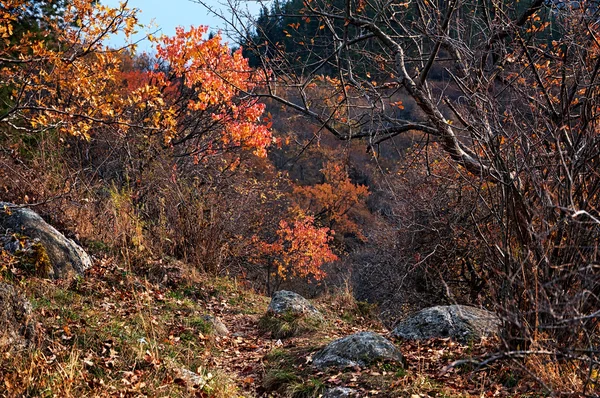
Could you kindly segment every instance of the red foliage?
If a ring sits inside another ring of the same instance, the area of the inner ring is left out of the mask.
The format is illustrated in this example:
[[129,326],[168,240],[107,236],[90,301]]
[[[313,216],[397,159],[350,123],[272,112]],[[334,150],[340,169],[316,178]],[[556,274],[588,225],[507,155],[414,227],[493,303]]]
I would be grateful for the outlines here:
[[280,222],[276,240],[270,244],[255,237],[254,241],[256,249],[255,257],[259,259],[269,258],[276,270],[278,276],[285,279],[289,276],[296,276],[304,278],[311,277],[317,280],[321,279],[326,275],[321,268],[324,263],[336,261],[338,257],[330,250],[329,243],[333,238],[334,231],[324,227],[315,227],[313,217],[301,214],[294,220],[289,222],[284,220]]
[[324,177],[325,182],[309,186],[299,186],[294,189],[294,192],[297,196],[297,201],[304,207],[309,209],[331,227],[342,233],[353,233],[362,240],[364,239],[361,229],[351,217],[349,213],[353,207],[364,206],[366,200],[369,194],[367,186],[354,184],[350,179],[347,171],[341,163],[331,161],[326,163],[324,167],[321,171]]

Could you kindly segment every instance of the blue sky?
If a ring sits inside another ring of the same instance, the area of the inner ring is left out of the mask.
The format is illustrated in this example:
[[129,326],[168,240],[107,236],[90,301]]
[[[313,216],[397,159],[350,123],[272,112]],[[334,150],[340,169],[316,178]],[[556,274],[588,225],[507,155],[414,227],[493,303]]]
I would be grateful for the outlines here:
[[[188,0],[129,0],[127,5],[131,8],[137,8],[141,10],[138,16],[140,22],[146,25],[153,21],[156,26],[161,30],[157,35],[161,33],[168,35],[173,35],[177,26],[189,27],[191,25],[197,26],[202,25],[207,25],[215,32],[219,30],[223,26],[223,22],[209,13],[201,4]],[[247,1],[242,4],[251,12],[256,15],[260,9],[260,4],[256,1]],[[207,0],[206,3],[212,7],[226,11],[218,0]],[[113,7],[118,7],[120,0],[101,0],[101,3]],[[150,50],[148,42],[141,42],[138,46],[138,51],[146,51]],[[114,38],[108,42],[112,45],[117,46],[122,45],[122,38]]]

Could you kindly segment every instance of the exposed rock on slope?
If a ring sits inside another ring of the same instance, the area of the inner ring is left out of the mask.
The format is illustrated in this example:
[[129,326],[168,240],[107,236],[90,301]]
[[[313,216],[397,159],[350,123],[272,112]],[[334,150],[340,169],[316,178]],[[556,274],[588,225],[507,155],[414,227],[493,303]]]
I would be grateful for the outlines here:
[[259,329],[265,332],[269,332],[273,338],[283,338],[290,337],[317,330],[325,321],[323,316],[308,300],[296,293],[289,291],[278,291],[273,296],[265,314],[259,321]]
[[5,351],[13,349],[22,349],[28,346],[33,342],[35,335],[35,326],[32,317],[31,303],[11,285],[0,282],[0,351]]
[[410,316],[398,324],[392,332],[395,336],[407,339],[414,339],[445,338],[449,337],[462,342],[475,339],[479,339],[484,336],[497,334],[500,323],[500,319],[493,313],[483,309],[468,306],[458,305],[451,305],[449,306],[438,306],[424,309]]
[[312,318],[319,319],[323,318],[322,314],[306,299],[299,294],[289,291],[282,290],[282,291],[275,292],[267,309],[267,313],[274,315],[292,314],[298,316],[306,316]]
[[313,359],[313,364],[318,368],[335,367],[339,368],[354,367],[366,367],[373,363],[381,361],[403,363],[403,357],[399,350],[388,340],[378,334],[371,332],[361,332],[333,341],[315,355]]
[[[13,207],[11,203],[0,202],[0,235],[5,235],[6,233],[19,234],[36,240],[44,249],[52,265],[52,269],[47,270],[48,276],[56,278],[65,277],[72,273],[81,274],[92,265],[89,255],[78,245],[73,240],[66,238],[63,234],[47,223],[36,213],[30,209]],[[5,243],[5,249],[14,252],[21,249],[12,242],[12,245]]]

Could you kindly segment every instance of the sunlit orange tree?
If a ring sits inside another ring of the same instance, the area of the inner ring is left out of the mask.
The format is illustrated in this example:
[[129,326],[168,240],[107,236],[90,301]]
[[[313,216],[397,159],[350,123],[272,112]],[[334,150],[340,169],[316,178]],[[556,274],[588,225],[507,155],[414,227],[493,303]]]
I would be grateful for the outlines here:
[[[73,151],[80,151],[75,157],[81,169],[92,170],[90,178],[101,178],[122,196],[118,201],[129,201],[136,214],[131,214],[145,229],[161,252],[197,262],[207,271],[224,272],[226,259],[237,255],[236,247],[251,246],[250,236],[266,228],[267,212],[258,208],[273,185],[251,177],[255,170],[269,171],[268,164],[264,165],[268,147],[275,142],[263,104],[252,94],[265,75],[250,68],[240,49],[232,51],[219,34],[208,35],[207,27],[178,28],[174,36],[147,37],[155,46],[156,56],[135,55],[135,45],[126,43],[120,48],[111,48],[106,43],[111,36],[122,34],[128,43],[137,29],[144,29],[137,22],[136,11],[123,4],[117,8],[82,0],[69,1],[59,12],[41,12],[33,19],[28,17],[39,2],[8,0],[0,4],[0,73],[4,94],[0,120],[5,134],[18,138],[20,133],[53,135]],[[322,277],[319,265],[336,257],[329,251],[330,231],[314,226],[310,216],[274,211],[270,216],[282,218],[277,238],[266,251],[281,258],[277,274]],[[144,246],[139,238],[122,241],[134,243],[140,251]],[[29,29],[21,30],[24,18],[29,18]],[[237,241],[241,232],[249,232],[242,243]],[[253,161],[243,165],[241,160],[253,157]]]
[[311,185],[297,186],[294,190],[296,201],[304,208],[310,209],[321,223],[341,233],[354,235],[361,240],[365,240],[361,228],[351,216],[353,208],[365,211],[365,202],[369,194],[368,188],[364,185],[356,184],[352,182],[344,165],[338,162],[331,161],[326,163],[321,171],[323,175],[323,183]]
[[240,96],[241,91],[252,92],[254,75],[240,51],[233,53],[222,41],[220,35],[206,39],[207,28],[178,29],[174,37],[149,38],[157,45],[157,58],[154,66],[134,88],[122,89],[122,53],[129,48],[111,49],[105,43],[107,38],[117,33],[124,34],[127,41],[138,27],[135,11],[126,7],[112,8],[88,1],[73,1],[68,3],[60,17],[49,15],[38,22],[40,32],[25,33],[15,40],[12,34],[23,13],[32,5],[25,1],[7,1],[2,3],[0,22],[2,40],[1,53],[3,86],[10,89],[0,121],[15,127],[36,130],[55,129],[65,134],[89,138],[99,126],[110,126],[125,135],[129,129],[142,129],[148,134],[160,135],[165,145],[188,143],[187,150],[191,156],[241,147],[251,149],[259,156],[264,156],[266,147],[272,143],[271,132],[262,119],[263,106],[254,99]]
[[333,239],[334,232],[326,227],[319,227],[314,224],[314,217],[300,213],[293,216],[294,220],[290,222],[285,220],[281,220],[274,240],[263,240],[258,237],[253,238],[254,247],[251,258],[257,263],[265,263],[266,273],[266,286],[268,294],[274,292],[279,286],[282,281],[291,277],[310,278],[316,281],[323,279],[326,275],[322,268],[325,263],[334,261],[338,259],[329,246],[329,242]]

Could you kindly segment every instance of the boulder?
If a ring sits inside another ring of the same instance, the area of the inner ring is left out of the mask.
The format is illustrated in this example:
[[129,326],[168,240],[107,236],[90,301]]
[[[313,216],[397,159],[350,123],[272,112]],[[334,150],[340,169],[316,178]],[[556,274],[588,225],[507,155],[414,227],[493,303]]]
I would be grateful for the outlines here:
[[459,305],[451,305],[449,306],[438,306],[424,309],[410,316],[398,324],[393,331],[392,335],[406,339],[451,338],[461,342],[466,342],[470,340],[477,340],[484,336],[497,334],[500,323],[500,319],[493,313],[486,310],[474,307]]
[[[87,253],[71,239],[66,238],[63,234],[47,223],[36,213],[30,209],[15,207],[11,203],[0,202],[0,235],[8,236],[15,234],[27,237],[33,240],[32,247],[41,244],[52,266],[47,272],[48,276],[56,278],[65,277],[73,273],[81,274],[93,264]],[[22,249],[14,239],[8,240],[4,238],[4,249],[14,253]]]
[[378,334],[371,332],[361,332],[333,341],[320,351],[313,358],[313,365],[321,369],[329,367],[343,368],[350,367],[365,367],[377,362],[395,362],[403,366],[404,359],[399,350],[388,340]]
[[265,314],[259,321],[258,326],[260,331],[270,333],[272,338],[278,339],[296,336],[317,330],[325,321],[323,316],[308,300],[294,292],[286,291],[279,291],[274,294]]
[[28,300],[10,284],[0,282],[0,352],[7,351],[14,349],[19,350],[29,346],[35,341],[35,324],[32,318],[32,307]]
[[274,293],[267,309],[267,314],[272,315],[286,315],[305,316],[310,318],[322,320],[323,318],[322,314],[306,299],[299,294],[289,291],[282,290]]
[[227,328],[219,318],[211,315],[206,315],[202,316],[202,318],[205,322],[211,326],[212,331],[214,335],[221,336],[225,336],[229,334],[229,330]]

